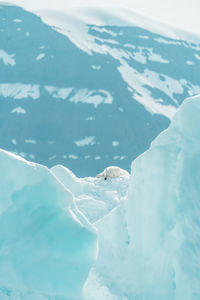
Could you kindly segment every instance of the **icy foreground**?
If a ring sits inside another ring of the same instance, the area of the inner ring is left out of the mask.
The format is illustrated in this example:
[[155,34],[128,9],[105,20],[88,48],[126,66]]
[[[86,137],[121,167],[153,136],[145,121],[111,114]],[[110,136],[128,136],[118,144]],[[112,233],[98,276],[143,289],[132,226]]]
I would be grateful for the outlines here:
[[[40,300],[40,295],[44,295],[41,299],[52,299],[56,296],[60,299],[80,299],[82,286],[87,277],[92,264],[96,256],[96,235],[95,231],[81,214],[75,208],[73,202],[72,195],[52,174],[46,167],[30,163],[18,157],[1,150],[0,155],[1,168],[0,177],[0,181],[1,185],[0,190],[0,299],[20,299],[28,300],[30,295],[32,300]],[[17,297],[19,290],[19,298]],[[10,290],[14,291],[12,294]]]
[[[127,253],[129,261],[129,273],[132,269],[131,286],[133,299],[186,299],[200,299],[200,260],[199,256],[200,246],[200,188],[199,184],[200,172],[200,143],[199,139],[200,125],[199,119],[200,111],[200,95],[186,100],[177,113],[170,127],[153,142],[151,149],[135,161],[133,165],[133,173],[131,179],[129,193],[126,203],[127,228],[130,235],[130,243]],[[125,285],[128,289],[128,281]]]
[[[0,299],[13,300],[123,300],[170,300],[187,300],[200,299],[200,262],[199,258],[200,240],[199,202],[200,152],[199,132],[200,96],[187,99],[178,111],[169,128],[152,143],[151,148],[133,162],[130,181],[128,177],[106,180],[95,178],[78,178],[64,166],[56,166],[49,170],[44,167],[30,163],[4,151],[0,151],[1,170],[0,177],[0,234],[1,238],[0,249]],[[98,239],[98,255],[96,258],[96,230]]]
[[[200,124],[199,120],[200,110],[200,95],[185,101],[177,113],[170,127],[153,142],[150,149],[136,160],[132,166],[132,172],[127,199],[107,216],[96,224],[99,235],[99,256],[86,287],[91,288],[95,281],[101,283],[100,291],[109,292],[109,297],[102,298],[115,300],[120,299],[165,300],[174,299],[179,300],[200,299],[200,261],[199,257],[200,245],[200,202],[199,198],[200,190],[199,184],[200,172],[200,144],[199,140]],[[91,296],[87,299],[103,299],[91,292],[85,291]]]

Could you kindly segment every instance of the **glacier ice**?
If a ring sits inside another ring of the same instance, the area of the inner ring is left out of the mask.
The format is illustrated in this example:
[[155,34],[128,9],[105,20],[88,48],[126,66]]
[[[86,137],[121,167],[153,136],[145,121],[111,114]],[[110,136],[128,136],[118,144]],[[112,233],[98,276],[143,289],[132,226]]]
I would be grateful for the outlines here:
[[200,143],[199,139],[200,125],[199,119],[200,111],[200,96],[196,96],[185,101],[177,113],[170,127],[153,142],[150,149],[133,163],[133,170],[130,182],[129,194],[125,205],[126,209],[127,227],[130,238],[130,243],[128,251],[130,255],[131,267],[133,272],[132,281],[132,295],[137,299],[174,299],[178,300],[185,299],[200,299],[200,221],[199,217],[200,209],[200,189],[199,185],[200,171]]
[[199,198],[200,190],[199,184],[200,172],[200,143],[199,139],[200,125],[199,119],[200,111],[200,96],[187,99],[177,113],[170,127],[153,142],[150,149],[134,161],[130,181],[127,198],[107,215],[95,223],[98,234],[99,255],[84,287],[85,299],[101,300],[97,293],[93,289],[99,289],[99,293],[107,293],[106,299],[151,300],[167,300],[171,299],[180,300],[200,299],[200,221],[199,217],[200,209],[200,202]]
[[[200,222],[199,218],[200,208],[199,196],[200,190],[198,181],[200,177],[200,144],[199,140],[200,124],[199,120],[200,108],[200,95],[186,100],[176,114],[169,128],[157,137],[150,149],[133,162],[131,177],[110,179],[105,181],[101,178],[78,178],[66,167],[58,165],[50,169],[28,162],[2,150],[0,152],[1,169],[0,176],[1,187],[0,194],[0,299],[16,300],[103,300],[192,300],[200,299]],[[98,239],[98,257],[96,253],[96,231]],[[4,297],[7,292],[10,296]]]
[[77,178],[70,170],[60,164],[51,168],[51,171],[63,185],[73,193],[75,203],[78,209],[85,215],[91,224],[95,223],[101,219],[105,216],[110,213],[111,210],[119,205],[125,199],[126,193],[128,187],[129,179],[127,175],[122,178],[116,178],[115,180],[111,180],[105,181],[103,178],[101,179],[89,177],[83,178]]
[[0,296],[3,286],[7,291],[7,295],[10,288],[15,291],[20,291],[20,295],[24,295],[24,300],[30,299],[34,300],[50,296],[56,299],[80,299],[82,287],[88,275],[90,269],[96,257],[96,232],[82,214],[76,209],[71,192],[65,188],[47,168],[27,161],[5,151],[1,150],[0,155],[1,170],[0,175],[0,290]]

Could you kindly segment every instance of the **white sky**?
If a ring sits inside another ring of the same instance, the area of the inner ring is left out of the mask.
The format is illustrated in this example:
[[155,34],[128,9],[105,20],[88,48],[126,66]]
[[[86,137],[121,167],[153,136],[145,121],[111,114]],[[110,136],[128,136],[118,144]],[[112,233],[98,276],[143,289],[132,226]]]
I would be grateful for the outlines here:
[[200,35],[200,19],[199,15],[200,9],[200,0],[5,0],[5,2],[14,3],[22,6],[26,8],[31,10],[46,9],[55,9],[59,10],[63,8],[81,7],[88,6],[101,6],[105,7],[109,6],[118,7],[122,7],[134,10],[142,13],[150,17],[172,25],[185,30],[193,32]]

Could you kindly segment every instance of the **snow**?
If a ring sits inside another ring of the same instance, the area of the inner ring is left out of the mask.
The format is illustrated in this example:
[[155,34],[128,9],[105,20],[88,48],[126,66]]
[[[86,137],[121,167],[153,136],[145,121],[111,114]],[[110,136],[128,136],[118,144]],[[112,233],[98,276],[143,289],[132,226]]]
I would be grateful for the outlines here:
[[91,117],[86,117],[85,120],[88,121],[94,121],[95,119],[95,117],[89,116]]
[[101,158],[101,156],[97,156],[93,158],[96,160],[100,160]]
[[89,145],[93,146],[95,143],[94,139],[96,138],[93,136],[88,136],[90,137],[86,137],[80,140],[76,141],[73,142],[79,147],[81,147]]
[[189,61],[186,61],[186,64],[189,65],[194,65],[196,63],[192,61],[187,60]]
[[93,104],[96,109],[101,103],[108,104],[112,104],[113,102],[113,98],[109,92],[104,90],[90,90],[90,91],[86,89],[81,89],[77,91],[75,95],[71,95],[73,96],[69,99],[70,102],[74,102],[75,104],[80,102],[89,104]]
[[31,139],[27,139],[26,138],[25,143],[32,144],[36,144],[37,143],[36,140]]
[[15,18],[17,19],[13,19],[13,22],[17,23],[21,23],[23,21],[21,19]]
[[[134,51],[134,53],[132,55],[133,59],[143,64],[146,64],[148,60],[151,61],[162,63],[169,63],[169,61],[163,58],[158,54],[153,52],[153,48],[144,47],[139,46],[137,49],[139,51]],[[127,46],[126,44],[126,47],[133,48],[129,46]]]
[[[178,80],[176,80],[173,78],[163,74],[159,74],[153,71],[151,71],[147,69],[144,70],[144,75],[148,80],[148,82],[151,87],[158,86],[159,86],[160,91],[161,90],[165,93],[173,100],[176,105],[178,105],[178,103],[176,99],[173,94],[182,94],[183,92],[183,87]],[[162,80],[161,78],[162,75]]]
[[100,70],[101,68],[101,66],[99,65],[92,65],[92,67],[91,65],[92,69],[96,70]]
[[4,97],[5,98],[11,97],[15,99],[21,99],[28,98],[37,99],[41,96],[40,95],[39,85],[24,84],[16,83],[0,83],[0,96]]
[[148,55],[148,59],[151,61],[162,63],[169,63],[169,61],[161,57],[159,54],[153,53],[153,48],[147,48],[149,51]]
[[17,143],[16,139],[12,139],[11,141],[15,146]]
[[44,87],[47,92],[51,95],[53,96],[51,97],[57,98],[66,99],[72,91],[74,89],[70,88],[59,88],[52,86],[46,86]]
[[1,49],[0,50],[0,60],[3,60],[3,62],[5,65],[14,66],[16,63],[15,58],[14,60],[15,55],[13,54],[9,54],[5,51]]
[[119,141],[112,141],[112,146],[115,147],[119,146]]
[[70,154],[68,157],[71,159],[75,160],[78,159],[78,156],[74,154]]
[[44,53],[40,53],[36,58],[36,60],[41,60],[42,59],[47,55]]
[[[18,293],[26,299],[48,299],[53,297],[61,299],[80,299],[82,287],[88,275],[88,273],[96,257],[96,235],[95,231],[83,215],[76,209],[71,192],[64,187],[47,168],[27,161],[13,154],[0,150],[0,157],[1,165],[0,180],[1,184],[0,193],[0,234],[1,238],[0,273],[0,296],[4,291],[5,295],[13,294],[14,299],[14,294]],[[10,287],[12,292],[9,292]]]
[[[151,97],[151,94],[149,90],[145,87],[144,86],[145,84],[149,84],[153,86],[158,79],[164,88],[164,85],[161,80],[159,80],[159,76],[157,73],[147,70],[142,74],[132,68],[124,61],[123,64],[118,69],[121,74],[123,78],[128,84],[128,85],[136,91],[133,96],[135,97],[133,98],[145,106],[144,107],[150,112],[153,113],[161,114],[169,118],[170,119],[172,119],[176,111],[177,110],[175,106],[169,105],[162,105],[161,103],[154,101],[156,100]],[[178,91],[181,91],[182,87],[178,82],[179,81],[174,81],[176,82],[178,87]],[[167,89],[167,93],[171,93],[171,91]],[[154,81],[152,83],[151,83],[150,79]],[[149,77],[148,79],[144,77]],[[176,101],[175,98],[174,101]],[[145,75],[147,76],[142,76]],[[177,85],[172,85],[175,86]]]
[[58,155],[53,155],[48,158],[50,160],[54,160],[57,156]]
[[198,60],[200,60],[200,55],[196,54],[194,54],[195,58]]
[[92,90],[82,89],[76,90],[72,88],[59,88],[52,86],[44,86],[45,90],[54,98],[67,99],[67,97],[70,102],[74,102],[76,104],[80,102],[89,104],[93,104],[96,109],[101,103],[109,104],[113,104],[113,98],[109,92],[105,90]]
[[149,39],[149,37],[145,35],[140,35],[139,38],[144,39]]
[[102,179],[89,177],[83,178],[77,178],[70,170],[60,164],[51,168],[51,172],[55,175],[62,184],[73,193],[76,204],[78,208],[88,219],[92,224],[99,220],[106,215],[116,206],[122,201],[123,201],[126,194],[127,189],[129,180],[126,176],[119,178],[111,179],[106,181]]
[[11,111],[11,113],[24,114],[26,114],[26,110],[23,108],[19,106],[20,107],[17,107]]
[[170,40],[163,38],[155,38],[154,40],[160,43],[174,45],[181,45],[181,41]]
[[148,30],[157,34],[162,35],[168,38],[174,39],[185,40],[189,39],[194,42],[199,41],[199,36],[173,27],[168,24],[165,24],[140,13],[134,12],[133,10],[121,8],[113,7],[110,9],[99,7],[93,7],[89,6],[85,7],[68,8],[64,7],[61,9],[57,8],[53,10],[47,7],[45,8],[37,9],[37,14],[41,17],[43,21],[51,26],[55,26],[56,30],[57,30],[68,36],[72,42],[88,53],[91,53],[88,47],[88,42],[90,43],[91,39],[87,33],[87,24],[92,24],[98,26],[110,25],[113,26],[135,26],[143,28],[148,28]]
[[133,59],[143,64],[146,64],[146,57],[147,56],[143,55],[142,51],[142,47],[138,47],[139,51],[138,52],[134,52],[133,55]]

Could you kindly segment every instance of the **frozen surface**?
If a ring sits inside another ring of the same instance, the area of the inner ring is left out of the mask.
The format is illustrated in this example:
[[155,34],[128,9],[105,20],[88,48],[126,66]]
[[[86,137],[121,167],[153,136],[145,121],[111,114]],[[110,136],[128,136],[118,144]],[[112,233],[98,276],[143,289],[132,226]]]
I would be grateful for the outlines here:
[[21,158],[7,152],[0,150],[0,157],[1,168],[0,177],[0,287],[0,298],[3,299],[37,300],[42,299],[56,299],[68,300],[75,299],[80,300],[82,287],[87,277],[92,264],[96,257],[96,233],[83,215],[76,209],[73,198],[72,193],[64,187],[46,167],[30,163]]
[[153,142],[150,150],[136,160],[132,166],[129,194],[126,203],[127,226],[130,237],[129,253],[133,275],[132,280],[131,295],[137,299],[200,299],[200,287],[199,283],[200,273],[200,262],[199,258],[200,242],[200,223],[199,219],[200,207],[199,195],[200,161],[199,155],[200,151],[199,133],[200,129],[199,115],[200,111],[200,95],[186,100],[177,113],[170,127]]
[[94,223],[102,218],[110,212],[113,208],[117,207],[120,203],[124,201],[126,194],[128,186],[129,180],[129,176],[125,176],[120,178],[117,178],[106,181],[102,178],[101,179],[97,178],[88,177],[84,178],[77,178],[70,170],[65,167],[61,165],[57,165],[51,169],[51,171],[64,186],[71,191],[74,196],[74,199],[78,209],[84,214],[91,223]]
[[[200,161],[199,156],[200,149],[199,134],[200,95],[186,100],[176,114],[169,128],[153,142],[150,149],[133,162],[131,177],[122,177],[106,180],[90,177],[78,178],[69,169],[59,164],[50,169],[26,161],[4,151],[0,151],[1,168],[0,179],[1,184],[0,195],[0,298],[8,300],[100,300],[104,299],[109,300],[191,300],[200,298],[199,276],[200,272],[199,249],[200,249],[199,194]],[[96,250],[96,231],[98,239],[98,257]],[[31,144],[34,140],[26,140]],[[13,144],[18,143],[13,138]]]
[[84,287],[84,296],[86,300],[100,300],[102,295],[109,300],[118,299],[167,300],[171,299],[180,300],[184,299],[191,300],[200,298],[200,288],[199,284],[200,268],[199,252],[200,246],[200,226],[199,215],[200,211],[199,193],[200,161],[199,156],[200,148],[199,135],[200,125],[199,121],[200,107],[200,96],[187,99],[177,113],[169,128],[158,137],[152,144],[150,149],[134,161],[126,200],[120,202],[118,206],[107,215],[94,224],[98,232],[99,252],[98,259],[93,268]]

